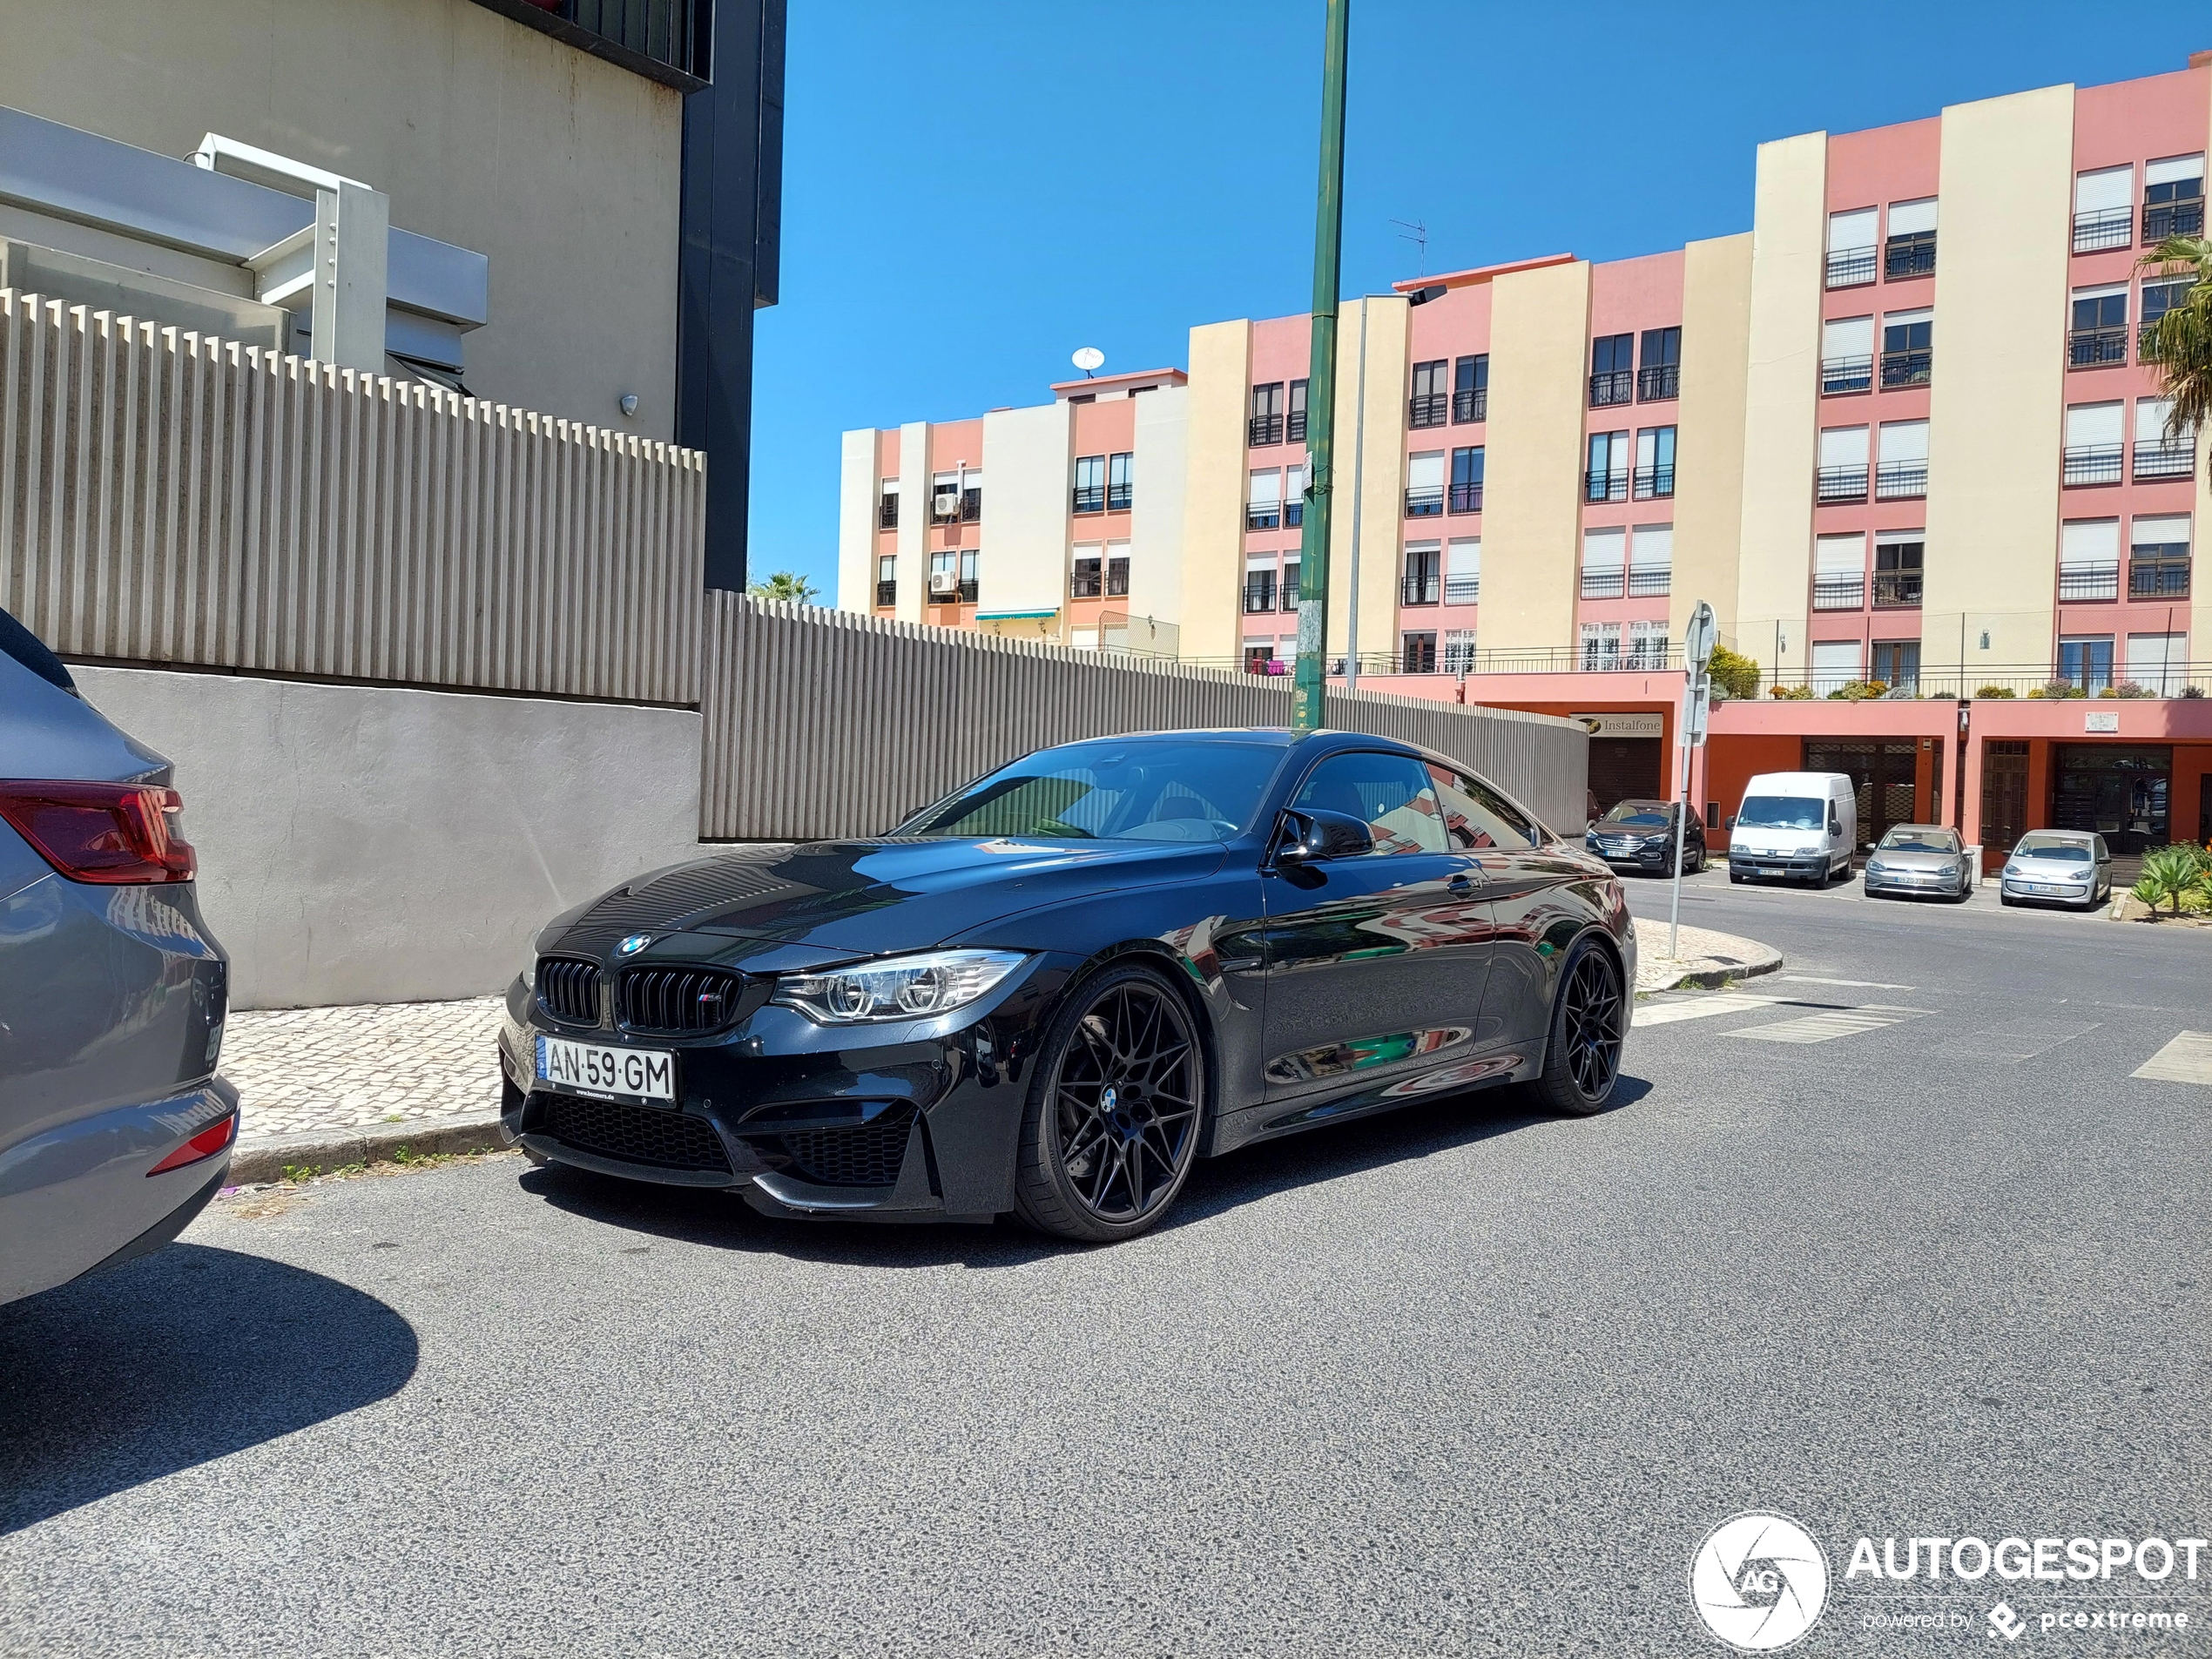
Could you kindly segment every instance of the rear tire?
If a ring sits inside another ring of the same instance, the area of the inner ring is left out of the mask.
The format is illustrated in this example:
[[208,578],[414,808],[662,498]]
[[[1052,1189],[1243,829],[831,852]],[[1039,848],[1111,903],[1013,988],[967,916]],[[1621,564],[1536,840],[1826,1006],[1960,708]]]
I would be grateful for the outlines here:
[[1554,1003],[1541,1074],[1527,1086],[1531,1099],[1546,1109],[1563,1116],[1590,1116],[1603,1109],[1617,1082],[1629,1009],[1617,965],[1603,948],[1587,942],[1575,946],[1562,969]]

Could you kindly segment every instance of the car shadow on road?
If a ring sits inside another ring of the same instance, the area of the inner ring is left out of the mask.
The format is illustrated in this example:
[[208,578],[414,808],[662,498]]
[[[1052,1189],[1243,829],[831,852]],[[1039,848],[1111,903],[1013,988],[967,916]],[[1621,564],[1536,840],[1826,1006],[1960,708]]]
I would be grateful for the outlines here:
[[[831,1218],[784,1219],[760,1217],[732,1193],[628,1182],[560,1165],[529,1168],[518,1179],[523,1189],[567,1213],[650,1237],[735,1251],[770,1253],[832,1264],[905,1268],[957,1265],[980,1269],[1020,1265],[1081,1247],[1042,1238],[1009,1217],[989,1225],[869,1223]],[[1386,1113],[1320,1128],[1201,1161],[1158,1231],[1169,1232],[1282,1192],[1449,1151],[1531,1126],[1561,1121],[1530,1109],[1514,1089],[1493,1089],[1420,1102]],[[1624,1074],[1601,1118],[1629,1107],[1650,1091],[1649,1082]]]
[[0,1309],[0,1536],[72,1508],[352,1411],[398,1392],[417,1367],[418,1340],[409,1322],[381,1301],[334,1279],[255,1255],[184,1243]]

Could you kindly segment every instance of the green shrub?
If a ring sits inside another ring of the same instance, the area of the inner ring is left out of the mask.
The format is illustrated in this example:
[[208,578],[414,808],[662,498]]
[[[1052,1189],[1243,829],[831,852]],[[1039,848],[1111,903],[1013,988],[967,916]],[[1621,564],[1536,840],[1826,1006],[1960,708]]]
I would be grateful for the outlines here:
[[1885,682],[1861,680],[1848,683],[1829,692],[1826,696],[1832,700],[1874,700],[1885,696],[1890,688]]
[[[1978,688],[1973,695],[1977,698],[2013,698],[2017,695],[2012,688],[1993,685],[1986,685]],[[2031,696],[2039,694],[2032,691]]]
[[2188,844],[2178,844],[2154,850],[2144,857],[2139,879],[2134,889],[2134,896],[2154,910],[2165,904],[2171,914],[2180,914],[2184,894],[2193,890],[2202,891],[2209,869],[2204,849]]
[[1709,670],[1714,685],[1731,697],[1742,699],[1755,698],[1759,690],[1760,664],[1756,661],[1717,644],[1710,660]]
[[1815,696],[1810,685],[1788,686],[1777,685],[1770,688],[1770,697],[1784,700],[1810,700]]

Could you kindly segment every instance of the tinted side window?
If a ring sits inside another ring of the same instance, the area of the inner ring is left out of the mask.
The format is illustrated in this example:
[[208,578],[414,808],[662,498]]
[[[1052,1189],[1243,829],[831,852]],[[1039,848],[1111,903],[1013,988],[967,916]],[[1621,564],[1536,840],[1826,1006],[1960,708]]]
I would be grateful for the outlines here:
[[1534,846],[1542,839],[1534,823],[1504,798],[1480,780],[1432,764],[1426,769],[1440,797],[1447,829],[1453,848],[1463,850]]
[[0,609],[0,654],[5,654],[34,674],[64,691],[74,692],[76,689],[64,664],[25,627],[5,610]]
[[1367,822],[1379,855],[1447,851],[1448,844],[1440,802],[1423,764],[1409,757],[1368,752],[1332,755],[1317,765],[1292,803],[1293,809],[1332,810]]

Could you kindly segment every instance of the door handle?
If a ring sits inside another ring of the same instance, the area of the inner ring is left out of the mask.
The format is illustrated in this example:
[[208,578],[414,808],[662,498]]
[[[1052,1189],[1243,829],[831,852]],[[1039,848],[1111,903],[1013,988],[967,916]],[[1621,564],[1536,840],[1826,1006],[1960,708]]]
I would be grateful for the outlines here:
[[1458,873],[1450,877],[1447,882],[1447,890],[1456,895],[1465,896],[1473,893],[1475,887],[1475,881],[1465,873]]

